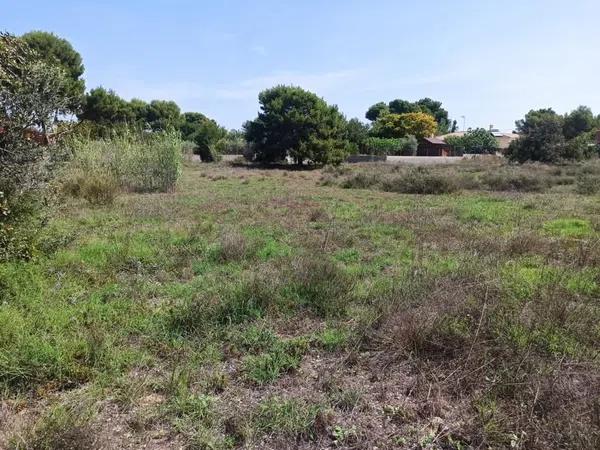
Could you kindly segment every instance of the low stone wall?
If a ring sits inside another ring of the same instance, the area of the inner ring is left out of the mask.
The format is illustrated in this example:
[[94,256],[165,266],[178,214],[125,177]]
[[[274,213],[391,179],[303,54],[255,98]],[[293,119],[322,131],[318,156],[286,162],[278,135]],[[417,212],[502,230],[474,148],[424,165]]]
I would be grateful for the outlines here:
[[386,156],[384,155],[368,155],[358,154],[356,155],[351,155],[347,157],[346,162],[349,163],[375,162],[385,162],[386,160]]

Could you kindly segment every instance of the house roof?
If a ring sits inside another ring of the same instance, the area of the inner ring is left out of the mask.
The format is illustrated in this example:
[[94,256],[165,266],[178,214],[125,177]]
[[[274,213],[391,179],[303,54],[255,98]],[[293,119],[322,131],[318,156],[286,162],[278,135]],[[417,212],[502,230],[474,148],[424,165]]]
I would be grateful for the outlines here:
[[422,139],[432,144],[439,145],[447,145],[445,141],[442,139],[436,137],[426,138],[428,137]]
[[436,137],[439,139],[445,140],[446,138],[455,136],[457,137],[461,137],[465,135],[466,133],[467,132],[463,132],[459,131],[460,132],[454,132],[438,136]]

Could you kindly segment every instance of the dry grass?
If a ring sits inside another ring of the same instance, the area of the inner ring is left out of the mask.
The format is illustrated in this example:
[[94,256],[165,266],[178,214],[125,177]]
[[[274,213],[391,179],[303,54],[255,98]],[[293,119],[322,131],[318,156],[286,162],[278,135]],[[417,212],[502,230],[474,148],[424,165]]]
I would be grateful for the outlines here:
[[[586,166],[502,166],[485,167],[478,163],[413,172],[419,176],[452,179],[462,188],[451,195],[426,195],[385,192],[366,181],[367,189],[341,189],[338,185],[364,171],[367,181],[381,169],[383,178],[408,180],[408,168],[374,165],[296,172],[216,165],[188,165],[176,194],[124,194],[111,208],[91,208],[78,201],[62,207],[39,239],[42,257],[23,264],[0,264],[0,289],[5,300],[0,310],[0,382],[4,400],[23,413],[21,424],[11,420],[1,434],[30,447],[165,448],[265,449],[368,448],[464,449],[469,448],[598,448],[600,433],[597,393],[600,389],[598,311],[600,257],[598,207],[595,197],[577,193],[572,182],[581,174],[598,175]],[[70,411],[69,395],[84,386],[96,393],[97,401],[85,420],[50,420],[55,410]],[[484,181],[488,172],[514,177],[539,175],[545,180],[541,192],[528,189],[492,191]],[[322,176],[331,176],[332,184],[320,186]]]

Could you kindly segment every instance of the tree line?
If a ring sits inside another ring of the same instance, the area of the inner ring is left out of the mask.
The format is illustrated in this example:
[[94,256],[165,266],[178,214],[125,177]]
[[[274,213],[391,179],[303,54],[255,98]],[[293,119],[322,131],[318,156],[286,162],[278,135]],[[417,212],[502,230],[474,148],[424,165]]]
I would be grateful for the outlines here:
[[[126,100],[110,89],[97,87],[85,92],[85,84],[82,78],[85,69],[80,55],[69,42],[51,33],[35,30],[20,37],[21,41],[43,58],[44,62],[63,71],[64,78],[60,88],[66,97],[58,112],[74,114],[90,135],[100,137],[109,135],[122,126],[150,132],[177,130],[185,141],[191,142],[195,152],[205,161],[215,160],[220,153],[245,153],[248,158],[260,162],[292,160],[297,164],[310,163],[324,164],[341,162],[349,153],[415,155],[419,139],[455,132],[458,126],[440,101],[429,98],[412,101],[401,99],[375,103],[365,113],[368,124],[356,118],[348,120],[335,105],[330,105],[322,98],[297,86],[277,86],[259,93],[260,110],[257,117],[243,124],[242,130],[228,130],[200,112],[183,112],[174,101],[156,99],[149,102],[139,99]],[[561,159],[578,159],[590,157],[597,153],[593,138],[594,131],[599,128],[600,121],[588,107],[581,107],[563,117],[550,109],[529,112],[524,119],[516,122],[516,130],[522,136],[510,146],[506,154],[512,160],[521,162],[529,160],[552,162]],[[486,129],[475,129],[462,136],[447,137],[447,141],[458,153],[495,153],[498,144]],[[46,131],[50,122],[38,121],[37,125]]]

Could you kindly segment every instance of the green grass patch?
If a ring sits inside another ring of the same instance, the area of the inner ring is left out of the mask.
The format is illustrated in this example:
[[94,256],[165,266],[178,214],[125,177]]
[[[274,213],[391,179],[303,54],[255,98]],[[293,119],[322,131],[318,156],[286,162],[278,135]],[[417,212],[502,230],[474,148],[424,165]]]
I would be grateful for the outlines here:
[[290,398],[271,397],[263,401],[259,406],[253,415],[252,422],[255,429],[261,433],[271,433],[282,436],[303,440],[314,439],[316,435],[315,425],[317,416],[323,409],[322,405],[314,404],[309,404],[302,400]]
[[593,231],[591,224],[588,220],[571,218],[566,218],[562,219],[558,219],[547,222],[542,226],[545,232],[551,235],[563,237],[579,238],[591,235]]

